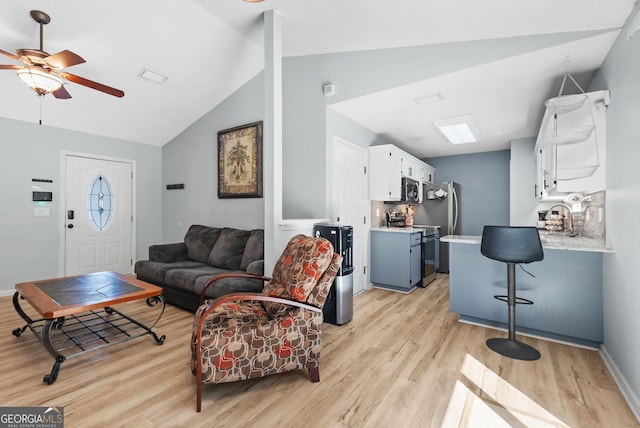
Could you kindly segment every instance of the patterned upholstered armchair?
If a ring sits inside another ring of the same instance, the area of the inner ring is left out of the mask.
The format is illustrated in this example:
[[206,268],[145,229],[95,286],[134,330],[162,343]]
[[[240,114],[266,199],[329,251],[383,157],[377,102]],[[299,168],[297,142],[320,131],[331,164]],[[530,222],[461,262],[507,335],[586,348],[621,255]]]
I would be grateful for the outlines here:
[[[192,352],[192,371],[197,381],[197,411],[201,411],[202,384],[230,382],[307,368],[312,382],[319,382],[319,363],[323,317],[322,309],[343,257],[334,253],[331,243],[325,239],[296,235],[290,240],[274,268],[271,278],[239,273],[230,273],[214,277],[201,292],[201,305],[195,314],[191,344]],[[267,281],[262,293],[232,293],[205,303],[205,290],[222,277],[237,276],[259,278]]]

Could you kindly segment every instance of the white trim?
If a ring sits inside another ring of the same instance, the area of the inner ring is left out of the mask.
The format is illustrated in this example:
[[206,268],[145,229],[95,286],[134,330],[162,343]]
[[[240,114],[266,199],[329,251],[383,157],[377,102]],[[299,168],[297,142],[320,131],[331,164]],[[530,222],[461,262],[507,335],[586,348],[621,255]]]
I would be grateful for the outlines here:
[[302,230],[313,229],[313,226],[318,223],[324,223],[330,221],[327,219],[284,219],[279,222],[279,227],[281,231],[298,230]]
[[[131,228],[131,254],[134,263],[137,259],[136,248],[136,236],[137,212],[136,205],[137,197],[136,193],[137,173],[135,160],[123,158],[86,153],[64,150],[60,150],[60,156],[59,161],[60,165],[59,172],[59,200],[60,218],[59,239],[58,276],[65,276],[66,254],[65,250],[66,246],[65,219],[66,219],[65,209],[66,193],[66,157],[77,157],[130,164],[133,176],[131,184],[131,210],[133,218]],[[131,269],[133,274],[133,263]]]
[[604,345],[602,345],[599,352],[607,368],[632,412],[640,424],[640,400],[631,387],[622,373],[617,366]]

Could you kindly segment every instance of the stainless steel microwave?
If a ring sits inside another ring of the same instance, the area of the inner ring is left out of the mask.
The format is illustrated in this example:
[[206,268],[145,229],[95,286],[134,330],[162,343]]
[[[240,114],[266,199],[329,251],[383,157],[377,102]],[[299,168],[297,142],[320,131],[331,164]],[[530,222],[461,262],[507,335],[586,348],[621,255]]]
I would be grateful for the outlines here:
[[408,203],[415,203],[419,202],[419,185],[418,181],[409,178],[403,177],[401,183],[402,187],[401,196],[401,202]]

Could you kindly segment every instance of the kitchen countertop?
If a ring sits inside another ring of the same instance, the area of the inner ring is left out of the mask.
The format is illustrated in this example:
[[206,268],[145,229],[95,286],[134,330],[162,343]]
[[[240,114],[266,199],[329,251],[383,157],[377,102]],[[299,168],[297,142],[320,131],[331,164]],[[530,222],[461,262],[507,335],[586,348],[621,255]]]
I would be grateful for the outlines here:
[[[613,248],[606,246],[602,241],[581,236],[574,237],[558,234],[541,232],[540,237],[543,248],[561,250],[580,251],[609,253],[614,252]],[[477,235],[448,235],[440,238],[442,242],[470,244],[481,244],[481,236]]]
[[385,227],[371,228],[371,231],[389,232],[398,233],[421,233],[424,229],[426,227],[440,228],[440,226],[432,226],[422,225],[418,226],[416,225],[413,227]]

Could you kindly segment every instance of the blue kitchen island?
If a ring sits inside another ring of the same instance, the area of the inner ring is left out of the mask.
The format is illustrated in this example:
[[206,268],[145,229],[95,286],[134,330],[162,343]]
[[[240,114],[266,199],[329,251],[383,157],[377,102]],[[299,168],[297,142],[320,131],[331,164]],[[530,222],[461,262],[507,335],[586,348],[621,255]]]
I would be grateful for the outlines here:
[[[516,332],[596,348],[603,342],[603,312],[602,291],[603,273],[602,261],[603,253],[613,251],[601,242],[581,237],[569,237],[541,233],[544,255],[544,261],[521,265],[535,278],[516,266],[516,296],[534,301],[534,305],[518,305],[516,312]],[[460,314],[460,321],[492,327],[507,328],[508,305],[492,296],[507,294],[507,264],[486,258],[480,252],[481,236],[449,235],[440,239],[449,243],[450,261],[450,311]]]

